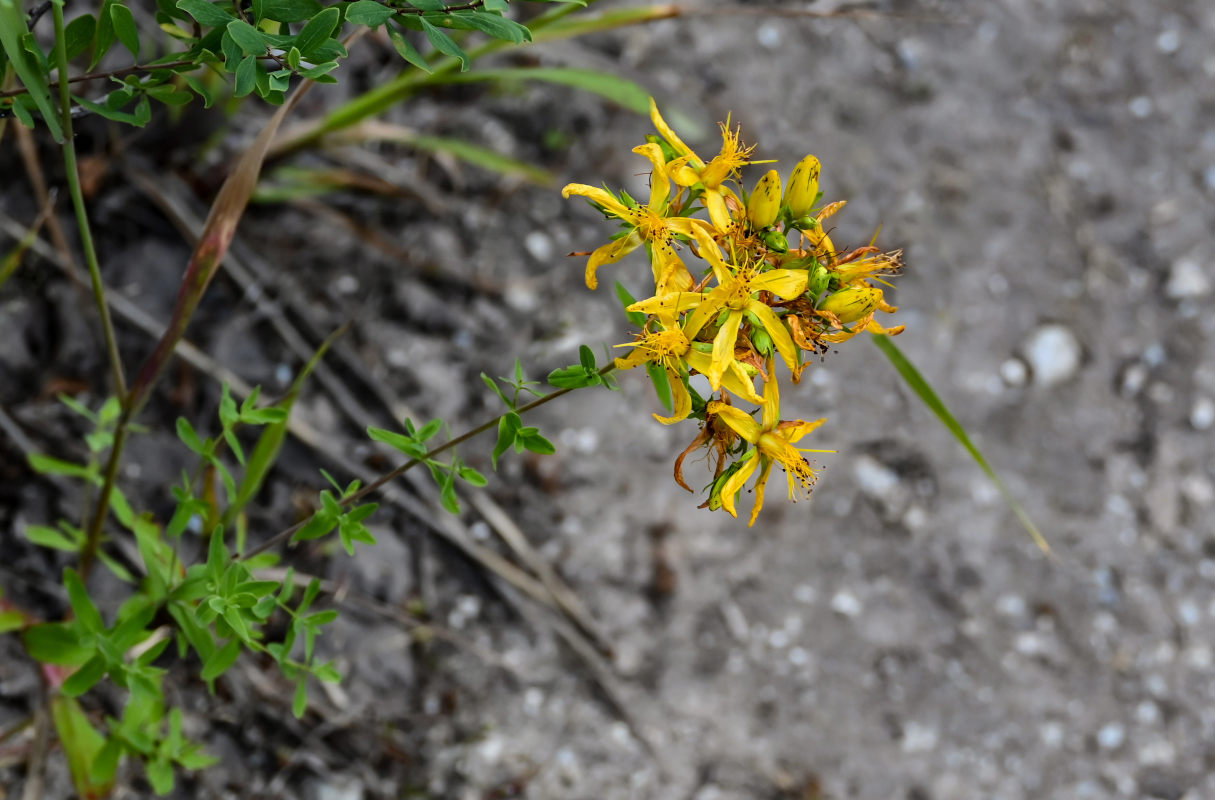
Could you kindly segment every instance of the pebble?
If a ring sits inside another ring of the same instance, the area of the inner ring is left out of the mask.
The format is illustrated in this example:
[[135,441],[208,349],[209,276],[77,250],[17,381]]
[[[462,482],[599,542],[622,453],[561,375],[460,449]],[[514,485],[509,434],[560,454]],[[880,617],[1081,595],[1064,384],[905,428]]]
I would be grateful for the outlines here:
[[1032,370],[1034,382],[1041,386],[1048,387],[1064,382],[1073,376],[1079,368],[1081,359],[1081,345],[1069,328],[1058,324],[1048,324],[1040,327],[1031,334],[1025,346],[1025,356]]
[[1139,119],[1143,119],[1147,117],[1152,113],[1153,107],[1153,103],[1150,97],[1142,95],[1134,98],[1128,103],[1128,109],[1133,116]]
[[524,237],[524,245],[529,254],[538,261],[546,263],[552,258],[554,247],[551,237],[542,231],[537,230],[529,233]]
[[757,33],[757,39],[760,45],[766,49],[771,50],[775,50],[780,46],[782,39],[782,32],[779,26],[771,22],[767,22],[759,26]]
[[1175,29],[1168,29],[1161,32],[1157,37],[1156,42],[1156,46],[1159,51],[1166,54],[1171,54],[1176,52],[1180,46],[1180,33]]
[[1191,426],[1197,430],[1208,430],[1215,422],[1215,401],[1208,397],[1199,397],[1195,399],[1191,409],[1189,419]]
[[863,606],[860,600],[853,594],[846,590],[840,590],[831,598],[831,607],[833,611],[842,615],[850,617],[854,617],[860,614],[863,610]]
[[1018,387],[1025,384],[1028,376],[1028,369],[1024,361],[1016,357],[1005,360],[1000,367],[1000,375],[1004,382],[1007,386]]
[[1126,737],[1125,729],[1120,723],[1108,723],[1101,728],[1097,734],[1097,742],[1102,749],[1109,750],[1115,750],[1122,746]]
[[862,491],[870,496],[879,497],[887,495],[899,482],[898,474],[872,457],[865,455],[855,460],[853,466],[853,472]]
[[1211,281],[1202,266],[1196,259],[1189,257],[1183,257],[1172,264],[1165,288],[1165,292],[1168,297],[1175,300],[1180,300],[1201,297],[1211,292]]

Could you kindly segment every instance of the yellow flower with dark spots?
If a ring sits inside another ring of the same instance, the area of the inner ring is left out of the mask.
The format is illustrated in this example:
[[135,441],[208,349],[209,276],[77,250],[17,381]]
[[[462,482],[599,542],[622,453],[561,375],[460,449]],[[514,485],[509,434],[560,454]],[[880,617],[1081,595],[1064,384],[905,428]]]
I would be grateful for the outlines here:
[[625,236],[598,248],[591,255],[586,266],[586,284],[592,290],[597,287],[597,270],[601,265],[614,263],[646,242],[651,245],[651,261],[656,285],[667,292],[689,289],[693,283],[692,277],[676,252],[675,235],[692,236],[694,231],[711,227],[705,221],[691,218],[666,216],[670,197],[670,183],[661,149],[656,143],[637,146],[633,151],[648,158],[653,165],[649,200],[646,205],[632,208],[622,203],[606,190],[584,184],[570,183],[562,191],[563,197],[583,196],[602,207],[607,213],[624,221],[631,229]]
[[[817,478],[816,472],[804,456],[802,452],[833,452],[818,450],[806,450],[795,446],[802,438],[822,425],[826,420],[822,418],[811,422],[801,421],[780,421],[779,391],[776,379],[769,379],[765,384],[761,423],[757,422],[752,416],[732,406],[710,401],[706,410],[730,427],[744,440],[753,445],[753,449],[742,456],[741,467],[728,476],[720,492],[721,507],[733,516],[738,517],[735,505],[737,495],[758,468],[760,474],[754,486],[755,501],[748,525],[753,525],[763,507],[765,488],[773,466],[780,464],[785,470],[788,478],[789,498],[794,501],[809,494]],[[769,373],[775,366],[769,363]]]

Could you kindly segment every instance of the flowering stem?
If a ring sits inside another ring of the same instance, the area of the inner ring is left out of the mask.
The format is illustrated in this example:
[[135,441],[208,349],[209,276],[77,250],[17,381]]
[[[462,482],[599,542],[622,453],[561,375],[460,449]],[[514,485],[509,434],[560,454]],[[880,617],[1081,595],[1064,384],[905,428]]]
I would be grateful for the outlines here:
[[[52,10],[55,34],[55,55],[59,74],[60,108],[64,140],[62,147],[66,176],[81,237],[81,243],[89,273],[94,298],[100,317],[102,329],[116,393],[121,398],[126,398],[127,387],[112,321],[106,299],[79,176],[73,135],[69,83],[61,78],[68,74],[63,7],[61,3],[52,3]],[[102,522],[106,516],[126,436],[126,425],[120,423],[116,432],[101,487],[87,531],[85,544],[80,553],[79,570],[82,577],[86,579],[100,544]]]
[[[575,390],[573,387],[559,389],[542,396],[527,404],[510,410],[494,417],[474,428],[429,451],[420,458],[410,459],[393,470],[383,475],[356,492],[338,500],[339,505],[346,506],[353,504],[397,478],[414,467],[430,460],[442,453],[499,425],[500,421],[510,413],[522,415]],[[310,521],[310,517],[290,527],[280,531],[262,543],[240,556],[238,560],[245,560],[272,548],[286,541]],[[615,365],[610,363],[598,371],[597,375],[604,376],[615,370]]]

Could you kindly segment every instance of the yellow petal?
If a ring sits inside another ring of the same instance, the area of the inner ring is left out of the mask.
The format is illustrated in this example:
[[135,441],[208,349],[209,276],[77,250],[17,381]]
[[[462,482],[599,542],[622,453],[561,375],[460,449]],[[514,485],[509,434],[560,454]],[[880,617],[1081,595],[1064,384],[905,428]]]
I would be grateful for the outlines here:
[[774,269],[763,273],[751,280],[750,285],[756,291],[769,291],[784,299],[792,299],[802,294],[807,288],[809,274],[807,270],[801,269]]
[[723,284],[730,280],[732,273],[722,258],[720,250],[709,232],[698,228],[693,232],[699,247],[700,257],[710,262],[711,266],[719,284]]
[[617,369],[625,370],[634,368],[649,361],[649,353],[645,348],[639,347],[635,347],[626,357],[614,359],[614,364]]
[[746,461],[743,466],[727,479],[721,491],[722,507],[733,516],[737,518],[737,513],[735,507],[735,497],[753,473],[758,465],[759,458],[757,453]]
[[758,317],[764,328],[771,338],[777,350],[791,371],[797,372],[798,368],[798,350],[789,333],[780,319],[768,306],[756,300],[751,300],[746,308]]
[[650,179],[650,197],[648,208],[655,213],[660,213],[664,210],[670,194],[670,182],[665,168],[666,164],[661,147],[653,142],[633,148],[633,152],[644,156],[650,160],[654,167]]
[[665,121],[659,111],[655,101],[651,96],[650,101],[650,117],[658,133],[681,155],[694,155],[693,151],[688,147]]
[[725,322],[715,336],[713,344],[712,361],[708,375],[713,391],[720,389],[722,376],[728,365],[734,361],[734,350],[737,340],[737,336],[743,315],[740,310],[731,310]]
[[782,429],[781,432],[791,444],[794,444],[806,435],[817,429],[826,422],[826,418],[820,418],[811,422],[802,421],[798,421],[796,425],[792,427]]
[[682,421],[690,415],[692,408],[691,397],[680,376],[675,370],[668,368],[666,370],[671,390],[674,407],[674,414],[667,418],[654,413],[655,419],[664,424],[672,424]]
[[726,204],[725,199],[721,193],[717,191],[707,190],[704,196],[704,201],[714,225],[719,231],[725,232],[729,229],[733,221]]
[[753,444],[757,442],[763,434],[763,430],[753,417],[740,409],[718,402],[714,401],[707,404],[706,410],[708,414],[715,415],[744,439]]
[[754,487],[755,500],[747,527],[753,526],[763,506],[766,484],[770,476],[773,464],[767,460]]
[[639,247],[642,242],[640,234],[635,230],[621,239],[611,242],[596,249],[589,258],[586,269],[585,278],[587,287],[592,290],[597,289],[597,269],[603,265],[617,262],[626,255]]
[[656,296],[632,304],[625,309],[630,312],[640,312],[648,315],[673,316],[686,310],[697,306],[707,297],[703,293],[691,292],[677,292],[661,296]]
[[623,219],[632,221],[636,218],[636,213],[622,204],[604,189],[583,184],[572,183],[565,186],[562,191],[562,196],[567,199],[571,196],[583,196],[602,206],[612,214]]

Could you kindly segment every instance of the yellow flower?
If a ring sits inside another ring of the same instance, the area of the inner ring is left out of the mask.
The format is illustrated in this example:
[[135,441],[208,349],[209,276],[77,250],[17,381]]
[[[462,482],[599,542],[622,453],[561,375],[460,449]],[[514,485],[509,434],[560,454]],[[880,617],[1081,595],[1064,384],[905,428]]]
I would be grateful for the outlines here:
[[743,264],[732,269],[724,261],[717,246],[708,234],[699,231],[696,236],[702,257],[710,261],[719,285],[710,292],[697,298],[692,292],[676,297],[675,304],[682,310],[694,307],[685,327],[685,334],[692,339],[725,308],[729,314],[715,336],[710,371],[706,373],[714,390],[720,387],[721,377],[732,363],[736,363],[735,350],[739,329],[747,311],[757,318],[791,371],[798,372],[796,346],[780,319],[771,308],[753,297],[756,292],[767,291],[788,300],[805,292],[808,278],[806,270],[776,269],[760,272],[758,264]]
[[656,143],[637,146],[633,151],[648,158],[653,164],[649,202],[644,206],[629,208],[603,189],[583,184],[571,183],[564,187],[562,194],[567,199],[574,195],[586,197],[601,206],[610,214],[622,220],[632,228],[626,236],[597,248],[591,255],[586,266],[586,284],[592,290],[597,287],[597,271],[600,266],[616,262],[646,242],[651,245],[651,261],[656,285],[660,291],[678,291],[690,288],[693,283],[692,277],[677,254],[674,243],[676,235],[691,236],[695,230],[710,227],[704,220],[666,216],[670,193],[670,183],[661,149]]
[[817,478],[816,473],[801,452],[832,452],[828,451],[811,451],[795,447],[799,440],[823,424],[826,418],[811,421],[780,421],[779,416],[779,391],[776,379],[769,379],[765,385],[761,422],[757,423],[753,417],[734,407],[711,401],[706,410],[726,424],[755,448],[742,456],[741,467],[729,475],[721,489],[720,495],[722,508],[736,518],[735,497],[758,468],[761,472],[754,486],[755,501],[748,525],[753,525],[763,505],[765,488],[773,466],[779,463],[787,473],[790,499],[796,501],[799,493],[808,495]]
[[752,162],[748,160],[755,146],[746,146],[741,143],[739,131],[730,129],[729,122],[721,124],[723,143],[720,153],[707,163],[686,145],[662,117],[653,98],[649,101],[651,119],[662,138],[682,157],[671,163],[670,168],[671,178],[680,186],[691,187],[701,183],[704,187],[703,201],[717,230],[725,231],[729,229],[732,219],[726,203],[727,198],[737,199],[735,193],[724,185],[725,181],[737,178],[741,167]]
[[[614,359],[617,369],[628,369],[650,362],[661,365],[667,374],[674,404],[674,413],[669,418],[654,414],[655,418],[664,424],[673,424],[688,417],[692,409],[691,397],[683,380],[688,368],[707,373],[711,366],[711,356],[692,347],[688,337],[671,316],[658,320],[663,329],[642,334],[633,345],[634,349],[627,357]],[[751,379],[739,364],[735,361],[720,382],[729,391],[752,402],[763,402],[757,393]]]

